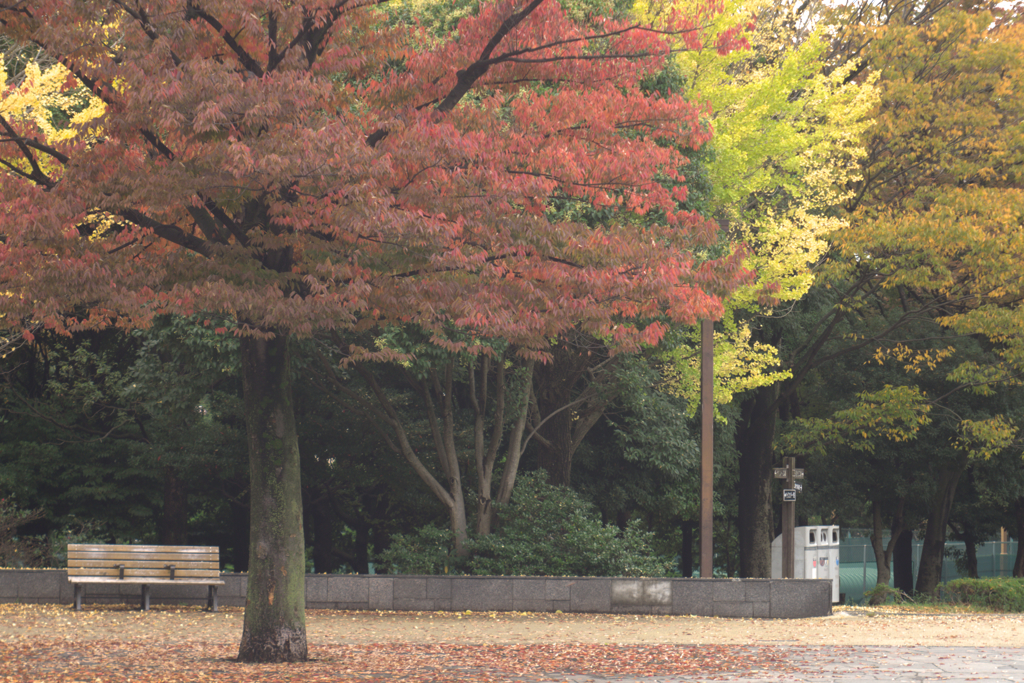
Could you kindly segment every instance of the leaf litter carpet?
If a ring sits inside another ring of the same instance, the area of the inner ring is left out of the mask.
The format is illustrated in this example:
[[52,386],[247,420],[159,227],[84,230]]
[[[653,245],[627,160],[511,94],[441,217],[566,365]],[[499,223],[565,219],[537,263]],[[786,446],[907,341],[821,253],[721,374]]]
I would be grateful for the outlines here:
[[[307,611],[311,660],[300,664],[252,665],[234,662],[243,619],[240,607],[212,615],[191,607],[156,606],[146,614],[125,606],[89,606],[78,614],[65,605],[0,605],[0,683],[88,682],[93,683],[205,681],[302,681],[519,682],[608,680],[627,681],[663,677],[675,679],[727,680],[769,672],[774,675],[805,671],[809,662],[841,662],[853,649],[825,634],[838,630],[840,640],[847,624],[832,617],[819,620],[772,621],[612,615],[487,613],[468,614]],[[1019,620],[994,626],[1006,637],[1006,626],[1019,627]],[[800,633],[812,636],[802,643]]]
[[313,660],[299,664],[249,665],[233,662],[234,647],[197,642],[175,644],[169,647],[128,645],[119,641],[52,641],[42,646],[0,647],[0,680],[5,682],[66,681],[377,681],[446,682],[450,681],[517,682],[564,681],[568,675],[626,679],[655,676],[702,676],[747,674],[770,666],[773,671],[786,670],[780,648],[754,648],[739,652],[735,646],[617,646],[586,644],[549,646],[539,645],[509,646],[445,644],[412,646],[386,644],[319,647],[313,650]]

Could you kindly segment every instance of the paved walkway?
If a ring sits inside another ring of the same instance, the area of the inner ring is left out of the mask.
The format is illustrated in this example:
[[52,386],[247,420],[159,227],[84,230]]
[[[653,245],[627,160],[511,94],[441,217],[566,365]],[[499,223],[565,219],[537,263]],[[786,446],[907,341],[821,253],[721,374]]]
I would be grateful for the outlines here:
[[678,677],[598,677],[583,675],[568,676],[562,679],[568,683],[707,683],[713,681],[726,681],[733,683],[911,683],[943,682],[1024,683],[1024,648],[976,647],[938,647],[905,646],[901,647],[842,647],[842,652],[833,657],[823,656],[815,660],[797,660],[792,663],[801,671],[778,673],[767,670],[745,675],[724,674],[710,678]]
[[1005,683],[1024,683],[1024,648],[976,647],[941,647],[903,646],[899,647],[864,647],[850,648],[850,652],[827,662],[804,662],[805,673],[787,678],[738,678],[735,682],[759,680],[779,681],[788,680],[812,683],[847,683],[871,681],[921,682],[932,681],[981,681]]

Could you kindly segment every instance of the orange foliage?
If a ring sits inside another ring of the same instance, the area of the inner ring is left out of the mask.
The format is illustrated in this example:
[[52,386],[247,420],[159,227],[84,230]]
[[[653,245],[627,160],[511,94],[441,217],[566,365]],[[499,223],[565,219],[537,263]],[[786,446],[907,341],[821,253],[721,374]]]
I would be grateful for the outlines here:
[[[554,0],[487,2],[448,39],[426,49],[414,28],[382,26],[371,4],[321,0],[299,4],[261,0],[116,4],[87,0],[0,3],[6,33],[41,45],[105,102],[101,138],[91,142],[33,142],[16,121],[5,120],[0,136],[2,161],[19,166],[42,160],[42,177],[2,175],[3,242],[0,246],[1,314],[11,327],[42,321],[61,331],[104,325],[146,326],[155,313],[209,311],[235,317],[240,333],[308,335],[317,330],[413,321],[433,331],[452,324],[529,347],[543,347],[549,337],[576,324],[628,347],[660,338],[661,326],[639,329],[630,321],[663,313],[685,323],[720,314],[722,297],[748,276],[736,254],[701,263],[695,254],[716,237],[717,226],[678,208],[679,191],[664,187],[661,178],[678,176],[686,161],[679,149],[700,147],[711,135],[703,109],[678,97],[645,94],[639,79],[661,67],[669,51],[661,34],[613,21],[575,25]],[[615,207],[615,217],[605,229],[552,218],[553,200],[595,209]],[[695,24],[681,17],[664,29],[686,40]]]

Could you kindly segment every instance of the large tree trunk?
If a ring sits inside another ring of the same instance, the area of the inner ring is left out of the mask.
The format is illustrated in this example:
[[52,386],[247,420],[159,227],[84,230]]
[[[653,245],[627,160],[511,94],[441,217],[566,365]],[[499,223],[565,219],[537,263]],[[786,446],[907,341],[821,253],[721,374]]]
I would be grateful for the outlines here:
[[934,595],[941,580],[941,573],[945,547],[945,532],[957,485],[966,465],[966,460],[962,459],[960,463],[941,470],[936,482],[936,490],[929,513],[919,566],[916,588],[917,594]]
[[306,660],[308,655],[305,622],[305,562],[299,453],[290,380],[290,357],[287,337],[282,335],[272,339],[243,338],[241,344],[245,414],[250,461],[250,541],[248,587],[242,636],[238,659],[244,662],[285,662]]
[[779,385],[757,388],[742,406],[742,415],[737,427],[736,440],[739,453],[739,510],[738,523],[740,558],[740,576],[746,578],[771,578],[771,545],[774,528],[771,500],[772,469],[774,457],[773,447],[777,418],[776,400],[779,394]]

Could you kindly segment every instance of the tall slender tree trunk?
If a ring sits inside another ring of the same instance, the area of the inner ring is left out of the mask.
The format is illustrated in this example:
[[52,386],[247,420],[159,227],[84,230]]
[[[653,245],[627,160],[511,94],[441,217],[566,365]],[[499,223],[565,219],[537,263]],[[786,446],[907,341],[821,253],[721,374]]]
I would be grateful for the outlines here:
[[549,483],[556,486],[570,486],[573,457],[582,440],[600,419],[614,394],[612,388],[604,384],[601,375],[610,367],[604,364],[585,347],[586,336],[573,334],[553,346],[551,362],[537,366],[534,371],[535,421],[539,427],[535,439],[540,467],[547,473]]
[[[884,532],[882,517],[882,503],[878,500],[872,501],[872,511],[873,525],[870,540],[875,557],[877,574],[876,585],[888,585],[891,577],[891,565],[894,552],[900,535],[903,531],[903,512],[906,498],[902,498],[894,515],[890,530],[890,538],[888,544],[883,544]],[[885,598],[881,595],[877,595],[871,599],[870,604],[880,604]]]
[[[248,572],[250,526],[249,505],[232,501],[229,506],[230,512],[230,536],[227,543],[228,551],[228,557],[234,572]],[[222,553],[221,560],[226,561],[224,553]]]
[[535,393],[539,415],[545,418],[537,436],[538,465],[547,473],[549,483],[556,486],[570,486],[571,476],[574,411],[562,409],[573,400],[573,391],[585,365],[576,348],[571,351],[563,346],[556,345],[553,349],[551,362],[542,365],[535,370]]
[[358,574],[369,574],[369,556],[370,534],[371,528],[369,524],[363,521],[361,521],[355,525],[355,556],[352,562],[353,571]]
[[694,554],[693,550],[694,532],[696,524],[692,521],[687,520],[682,522],[680,526],[682,537],[678,567],[680,572],[683,577],[688,578],[692,576],[694,567]]
[[916,592],[920,594],[934,595],[941,580],[941,573],[945,547],[945,531],[958,482],[966,466],[966,459],[961,458],[960,462],[941,470],[937,478],[935,495],[929,513],[920,561],[916,586]]
[[1024,497],[1019,497],[1014,504],[1014,511],[1016,531],[1015,535],[1017,542],[1017,552],[1016,552],[1012,575],[1014,577],[1024,577]]
[[740,576],[746,578],[771,578],[771,543],[774,530],[771,496],[772,470],[774,455],[773,447],[777,420],[777,410],[774,405],[779,393],[778,383],[770,386],[758,388],[742,405],[742,416],[738,424],[736,438],[739,454],[739,511],[738,522],[740,561]]
[[545,434],[545,441],[538,443],[539,466],[547,472],[549,483],[556,486],[570,486],[573,451],[571,442],[572,424],[572,416],[570,411],[563,411],[550,419],[545,425],[541,433]]
[[334,515],[329,502],[323,499],[323,493],[316,489],[312,496],[322,496],[317,500],[309,501],[305,508],[311,517],[312,537],[312,556],[314,571],[318,573],[333,573],[341,567],[341,559],[335,545],[335,532]]
[[187,497],[187,488],[185,482],[179,477],[176,467],[166,466],[164,470],[164,497],[159,539],[160,545],[187,545],[187,520],[188,516]]
[[272,339],[243,338],[241,344],[245,416],[250,460],[250,541],[248,586],[242,636],[238,659],[244,662],[279,662],[302,661],[308,658],[305,622],[305,562],[299,453],[290,380],[290,359],[288,337],[280,335]]
[[910,596],[914,590],[913,562],[912,558],[913,546],[913,531],[906,529],[899,533],[893,535],[896,539],[893,555],[893,568],[894,572],[893,581],[895,588]]
[[965,560],[968,578],[979,579],[978,567],[977,546],[977,540],[973,534],[968,533],[964,535],[963,540],[965,544]]
[[455,540],[455,555],[464,558],[469,556],[469,548],[467,544],[469,537],[468,532],[467,513],[464,496],[461,487],[461,481],[457,480],[452,483],[452,488],[455,492],[453,496],[454,503],[449,509],[450,526],[453,532]]
[[[888,585],[890,578],[890,558],[883,543],[881,505],[879,501],[872,501],[872,508],[873,526],[870,538],[872,548],[876,562],[876,585]],[[877,595],[871,599],[870,604],[879,604],[885,597]]]
[[474,457],[476,465],[477,491],[476,532],[480,535],[490,535],[495,510],[493,505],[492,490],[492,480],[496,458],[503,430],[506,390],[505,365],[502,358],[495,364],[494,395],[494,406],[491,418],[491,434],[488,440],[486,425],[488,417],[488,405],[491,400],[489,386],[490,382],[491,360],[488,356],[478,360],[477,365],[469,369],[471,405],[474,411]]
[[[523,453],[523,438],[527,422],[535,362],[531,360],[526,362],[522,389],[519,398],[519,411],[508,434],[506,457],[495,500],[498,504],[507,505],[510,501]],[[478,533],[482,535],[490,534],[497,521],[496,507],[488,503],[485,507],[478,508]],[[489,465],[484,468],[488,478],[493,470],[498,442],[495,442],[493,451],[488,452]],[[490,484],[487,485],[486,494],[490,498]],[[500,437],[500,432],[495,431],[494,439]],[[481,492],[486,490],[481,488]]]

